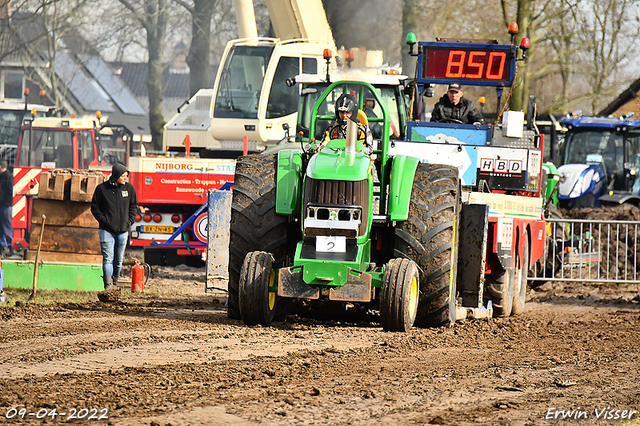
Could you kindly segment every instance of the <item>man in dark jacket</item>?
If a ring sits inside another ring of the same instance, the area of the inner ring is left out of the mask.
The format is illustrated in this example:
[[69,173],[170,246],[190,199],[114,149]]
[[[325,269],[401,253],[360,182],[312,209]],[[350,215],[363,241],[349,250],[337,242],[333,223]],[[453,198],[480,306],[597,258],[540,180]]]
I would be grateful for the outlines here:
[[0,255],[10,255],[12,252],[12,215],[13,193],[13,177],[11,172],[7,169],[8,165],[6,160],[0,160]]
[[112,168],[112,173],[109,179],[96,187],[91,204],[91,212],[99,223],[99,235],[103,259],[103,273],[104,289],[108,290],[115,287],[121,270],[130,227],[134,223],[138,205],[135,191],[132,185],[127,182],[129,172],[123,164],[115,164]]
[[442,96],[436,104],[432,113],[430,122],[460,122],[464,124],[480,124],[484,122],[483,116],[476,108],[473,102],[463,97],[463,92],[460,83],[451,83],[446,94]]

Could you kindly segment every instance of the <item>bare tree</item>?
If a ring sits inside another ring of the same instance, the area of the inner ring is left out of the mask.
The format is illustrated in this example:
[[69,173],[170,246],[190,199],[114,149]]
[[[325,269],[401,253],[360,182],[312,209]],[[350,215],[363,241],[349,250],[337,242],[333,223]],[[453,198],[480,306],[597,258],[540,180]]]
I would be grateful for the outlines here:
[[527,37],[530,41],[530,47],[528,51],[528,58],[526,62],[518,62],[516,80],[509,93],[510,99],[510,107],[515,110],[526,110],[531,85],[535,78],[532,74],[534,69],[532,65],[537,63],[538,57],[542,57],[537,47],[544,35],[545,24],[549,23],[548,17],[554,13],[549,10],[554,9],[554,0],[517,0],[513,2],[506,0],[501,0],[504,29],[508,28],[511,22],[515,22],[518,26],[519,33],[514,40],[518,45],[523,37]]
[[94,13],[101,16],[100,20],[93,19],[84,26],[88,32],[96,35],[93,40],[96,50],[111,60],[118,62],[125,62],[146,61],[146,33],[132,14],[127,11],[118,1],[96,3]]
[[591,114],[595,114],[606,99],[622,88],[621,84],[628,84],[630,76],[620,74],[620,64],[629,64],[637,52],[634,41],[640,34],[638,24],[638,0],[565,0],[561,1],[517,0],[513,2],[501,0],[506,25],[510,16],[514,16],[520,28],[520,36],[528,36],[531,44],[527,62],[518,66],[519,77],[511,98],[511,108],[524,110],[532,87],[536,88],[536,95],[542,95],[544,109],[552,112],[587,103]]
[[[403,0],[402,21],[402,36],[406,37],[410,32],[417,35],[419,34],[418,29],[419,29],[417,15],[419,0]],[[409,50],[408,46],[402,49],[402,54],[401,61],[403,69],[403,73],[408,75],[413,76],[416,62],[414,58],[409,55]],[[413,53],[416,53],[416,49],[414,45]]]
[[[620,71],[620,65],[629,65],[637,53],[631,41],[638,35],[637,14],[638,0],[453,0],[446,2],[431,0],[396,0],[384,3],[386,8],[379,8],[380,0],[373,3],[360,0],[323,0],[338,45],[352,46],[363,44],[370,48],[395,49],[397,57],[408,50],[404,42],[407,31],[413,30],[420,40],[432,40],[436,37],[495,38],[504,43],[507,39],[506,28],[510,20],[518,22],[521,30],[515,41],[526,35],[531,43],[527,63],[519,63],[516,86],[511,94],[512,109],[525,109],[530,92],[538,97],[540,110],[564,110],[572,106],[588,105],[588,109],[594,111],[633,76]],[[237,35],[231,0],[176,0],[191,18],[191,32],[176,33],[191,38],[188,62],[191,73],[191,92],[211,85],[213,76],[211,72],[227,41]],[[130,15],[112,20],[123,29],[129,28],[119,50],[125,52],[125,47],[139,43],[145,50],[151,47],[149,31],[159,14],[149,18],[144,17],[146,4],[160,4],[161,0],[118,0],[123,4],[129,4]],[[264,36],[268,31],[268,18],[263,0],[254,0],[259,31]],[[464,95],[493,96],[483,90],[476,93],[470,88]],[[154,96],[150,81],[150,115]],[[386,44],[377,44],[380,33],[385,39]],[[134,19],[141,24],[132,26],[126,19]],[[409,66],[404,72],[412,75],[413,68]],[[376,26],[369,23],[375,14]],[[370,41],[360,42],[361,35]],[[378,38],[372,38],[370,28]],[[336,30],[337,24],[345,30]]]
[[140,0],[136,3],[128,0],[118,0],[131,14],[136,21],[141,25],[146,34],[148,58],[148,70],[147,83],[149,102],[149,121],[153,148],[162,149],[162,142],[164,122],[162,107],[162,92],[163,56],[165,44],[165,37],[167,32],[168,12],[167,0]]
[[634,0],[613,0],[605,1],[592,0],[583,2],[580,23],[583,29],[581,33],[583,65],[578,72],[589,84],[591,90],[590,113],[595,115],[605,101],[604,97],[609,97],[618,91],[621,73],[618,71],[620,64],[633,58],[638,51],[635,42],[640,34],[640,26],[638,26],[638,2]]
[[[238,31],[235,13],[232,0],[221,0],[213,15],[211,45],[212,64],[218,64],[226,46],[229,41],[238,37]],[[258,24],[258,31],[259,35],[267,35],[270,20],[264,3],[258,7],[254,5],[256,12],[256,20]]]
[[78,66],[63,76],[58,74],[56,66],[58,55],[65,49],[78,41],[77,32],[78,25],[90,4],[90,0],[75,0],[71,1],[55,0],[47,0],[31,1],[25,0],[17,2],[5,2],[2,7],[6,14],[2,22],[3,37],[10,37],[11,42],[3,44],[3,48],[8,47],[0,55],[0,59],[17,54],[22,62],[25,79],[37,85],[44,84],[50,88],[46,92],[47,97],[58,111],[75,110],[67,101],[66,93],[75,74],[79,71]]
[[181,0],[174,0],[179,4],[185,8],[191,16],[192,26],[191,39],[191,43],[187,57],[187,63],[190,69],[190,96],[193,96],[199,89],[211,86],[210,66],[211,60],[211,27],[212,17],[215,9],[219,6],[220,0],[195,0],[191,3]]
[[[576,68],[576,62],[572,60],[575,56],[578,43],[575,42],[574,36],[579,30],[576,19],[576,3],[566,3],[564,8],[558,13],[557,18],[549,26],[545,37],[537,42],[543,50],[546,45],[552,54],[548,56],[555,59],[550,61],[544,72],[540,72],[537,79],[538,85],[537,93],[549,96],[545,99],[548,111],[560,110],[564,109],[570,97],[570,80]],[[545,81],[551,87],[546,87]],[[547,93],[542,93],[545,87]]]
[[552,111],[561,105],[566,105],[568,97],[575,94],[572,90],[575,86],[570,81],[573,75],[573,69],[581,67],[575,55],[577,47],[576,35],[580,28],[576,25],[577,0],[549,1],[535,1],[527,0],[525,6],[518,0],[517,19],[520,31],[517,41],[524,37],[528,37],[531,45],[526,62],[520,62],[518,68],[519,76],[511,101],[511,108],[515,110],[526,110],[530,93],[534,93],[547,111]]

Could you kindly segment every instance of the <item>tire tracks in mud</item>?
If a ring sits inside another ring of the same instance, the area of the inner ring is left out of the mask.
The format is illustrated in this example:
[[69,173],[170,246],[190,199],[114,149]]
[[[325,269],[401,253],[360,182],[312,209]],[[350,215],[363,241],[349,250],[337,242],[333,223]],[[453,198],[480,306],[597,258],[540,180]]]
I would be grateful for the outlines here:
[[[264,424],[362,424],[373,425],[410,424],[546,424],[545,415],[550,407],[587,410],[592,416],[579,424],[594,424],[593,408],[639,409],[640,395],[636,382],[640,375],[640,305],[628,297],[610,302],[588,298],[568,298],[551,292],[532,296],[544,302],[528,302],[523,316],[462,322],[451,328],[416,329],[409,333],[386,333],[375,323],[350,323],[293,317],[270,328],[245,326],[239,321],[227,320],[225,312],[200,300],[193,303],[151,302],[90,309],[63,309],[59,307],[35,307],[8,315],[12,318],[0,322],[0,355],[3,368],[0,374],[0,413],[17,406],[40,407],[109,407],[110,424],[125,425],[162,424],[183,425]],[[590,294],[587,287],[579,292]]]

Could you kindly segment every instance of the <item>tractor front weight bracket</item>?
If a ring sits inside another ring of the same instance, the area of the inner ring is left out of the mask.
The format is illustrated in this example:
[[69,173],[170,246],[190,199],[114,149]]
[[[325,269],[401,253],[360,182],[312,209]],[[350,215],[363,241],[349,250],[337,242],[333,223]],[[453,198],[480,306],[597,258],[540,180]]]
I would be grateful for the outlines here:
[[278,286],[277,295],[281,297],[308,299],[319,299],[321,294],[326,294],[326,292],[320,290],[328,290],[328,299],[334,301],[363,302],[370,302],[373,297],[373,290],[372,281],[376,282],[380,280],[379,273],[374,277],[369,273],[356,270],[351,268],[347,268],[347,280],[345,284],[341,286],[333,286],[329,284],[325,285],[311,286],[305,283],[303,279],[303,265],[279,269],[278,278]]

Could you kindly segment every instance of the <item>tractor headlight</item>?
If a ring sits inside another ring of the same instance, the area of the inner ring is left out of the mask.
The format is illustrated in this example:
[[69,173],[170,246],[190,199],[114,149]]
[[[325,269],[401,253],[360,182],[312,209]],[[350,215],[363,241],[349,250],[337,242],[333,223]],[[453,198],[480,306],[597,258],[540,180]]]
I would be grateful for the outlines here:
[[342,235],[352,238],[356,238],[362,219],[362,210],[360,206],[355,206],[345,205],[343,206],[311,203],[307,205],[304,220],[304,235],[309,236],[325,235],[323,236]]

